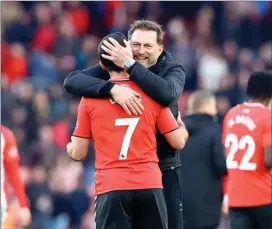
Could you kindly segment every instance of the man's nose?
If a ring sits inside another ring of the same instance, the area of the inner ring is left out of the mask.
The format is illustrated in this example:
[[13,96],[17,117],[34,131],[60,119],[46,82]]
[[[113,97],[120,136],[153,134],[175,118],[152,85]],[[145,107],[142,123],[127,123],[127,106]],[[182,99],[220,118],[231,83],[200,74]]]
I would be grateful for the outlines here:
[[138,51],[139,54],[142,55],[145,53],[145,48],[142,46],[141,45]]

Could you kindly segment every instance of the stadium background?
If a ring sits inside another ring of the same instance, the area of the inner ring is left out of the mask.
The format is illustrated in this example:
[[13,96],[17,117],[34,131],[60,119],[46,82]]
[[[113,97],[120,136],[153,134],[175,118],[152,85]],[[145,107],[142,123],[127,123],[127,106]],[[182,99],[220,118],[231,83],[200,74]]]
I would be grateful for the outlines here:
[[[165,47],[186,70],[186,81],[185,90],[179,102],[179,107],[182,114],[185,112],[187,99],[191,92],[199,88],[206,88],[215,92],[218,104],[218,115],[220,122],[229,108],[247,99],[245,89],[249,74],[253,70],[261,70],[271,64],[272,50],[271,46],[272,34],[271,26],[272,20],[272,2],[110,2],[61,2],[1,2],[1,122],[12,129],[16,136],[21,156],[21,172],[26,184],[33,217],[32,229],[66,229],[71,219],[72,228],[89,229],[93,228],[93,195],[94,153],[91,148],[87,159],[82,164],[72,162],[66,157],[65,148],[75,125],[77,108],[79,99],[66,93],[62,87],[63,81],[69,72],[85,68],[98,62],[97,47],[100,40],[106,34],[117,31],[127,33],[130,23],[137,19],[143,18],[158,21],[166,30]],[[228,229],[223,224],[221,229]]]

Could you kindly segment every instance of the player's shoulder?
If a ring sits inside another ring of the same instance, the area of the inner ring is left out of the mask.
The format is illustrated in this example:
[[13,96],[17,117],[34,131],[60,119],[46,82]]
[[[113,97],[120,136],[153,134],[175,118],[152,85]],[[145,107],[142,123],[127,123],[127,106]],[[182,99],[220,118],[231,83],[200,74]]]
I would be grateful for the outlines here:
[[134,82],[128,79],[129,80],[115,80],[114,83],[122,87],[127,87],[132,89],[139,93],[142,92],[142,91],[138,85]]
[[231,108],[227,113],[227,115],[232,116],[232,115],[236,115],[238,113],[243,113],[245,114],[250,113],[254,115],[254,114],[258,114],[259,117],[260,112],[265,114],[267,115],[271,114],[271,110],[264,106],[264,105],[257,103],[253,103],[245,102],[240,104],[239,104]]
[[266,117],[270,117],[271,113],[271,110],[267,107],[262,104],[258,103],[249,103],[245,102],[244,105],[244,110],[247,111],[253,115],[251,116],[255,116],[256,118],[263,117],[261,118]]
[[271,109],[270,109],[267,107],[264,106],[257,109],[259,110],[265,114],[266,115],[271,115]]
[[80,101],[80,102],[83,106],[87,108],[88,106],[88,108],[94,106],[96,106],[98,104],[102,104],[102,103],[101,99],[94,98],[82,97]]
[[224,119],[228,121],[234,119],[235,121],[237,117],[237,120],[245,118],[261,126],[264,124],[268,124],[271,119],[271,110],[265,106],[261,104],[257,103],[253,103],[246,102],[239,104],[229,110]]
[[143,91],[142,90],[136,83],[130,80],[124,80],[120,81],[116,81],[117,84],[124,87],[128,87],[139,93],[141,97],[142,102],[147,103],[157,104],[158,103],[154,100]]
[[265,107],[264,107],[260,109],[260,112],[257,112],[259,113],[255,116],[259,116],[259,114],[262,114],[261,119],[264,124],[271,125],[272,113],[272,112],[269,108]]

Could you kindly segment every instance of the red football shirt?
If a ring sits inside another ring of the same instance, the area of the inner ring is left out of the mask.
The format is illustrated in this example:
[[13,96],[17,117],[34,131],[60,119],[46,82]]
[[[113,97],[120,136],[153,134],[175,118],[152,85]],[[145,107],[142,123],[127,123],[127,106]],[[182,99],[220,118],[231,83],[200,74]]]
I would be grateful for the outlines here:
[[109,99],[103,99],[83,98],[79,104],[77,125],[74,132],[74,136],[93,139],[95,150],[95,189],[96,195],[116,190],[130,190],[156,188],[162,188],[162,182],[161,173],[158,164],[158,159],[156,151],[156,125],[161,133],[166,133],[179,128],[169,109],[161,106],[141,91],[141,89],[134,83],[128,80],[124,81],[115,82],[125,87],[129,87],[141,94],[141,101],[145,108],[144,113],[140,116],[131,116],[127,115],[121,106]]
[[28,203],[25,191],[24,185],[20,177],[19,166],[19,161],[20,159],[17,146],[15,137],[11,130],[1,125],[1,206],[4,212],[8,205],[8,184],[11,185],[15,195],[17,198],[21,207],[27,207]]
[[229,207],[241,207],[258,206],[272,203],[272,188],[270,170],[265,166],[264,159],[264,148],[272,145],[271,142],[271,111],[260,103],[243,103],[232,108],[227,114],[224,120],[223,129],[223,143],[225,147],[227,159],[228,174],[226,186],[226,191],[229,197]]

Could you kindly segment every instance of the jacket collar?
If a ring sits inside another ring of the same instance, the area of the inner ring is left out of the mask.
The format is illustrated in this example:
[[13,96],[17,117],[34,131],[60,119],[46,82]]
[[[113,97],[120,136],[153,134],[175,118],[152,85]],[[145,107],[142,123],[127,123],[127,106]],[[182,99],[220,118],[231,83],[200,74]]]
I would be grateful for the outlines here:
[[159,57],[155,65],[151,65],[153,66],[149,67],[149,70],[155,73],[158,73],[160,71],[160,67],[161,67],[165,64],[167,60],[172,60],[172,56],[171,55],[168,51],[164,50],[163,51]]

